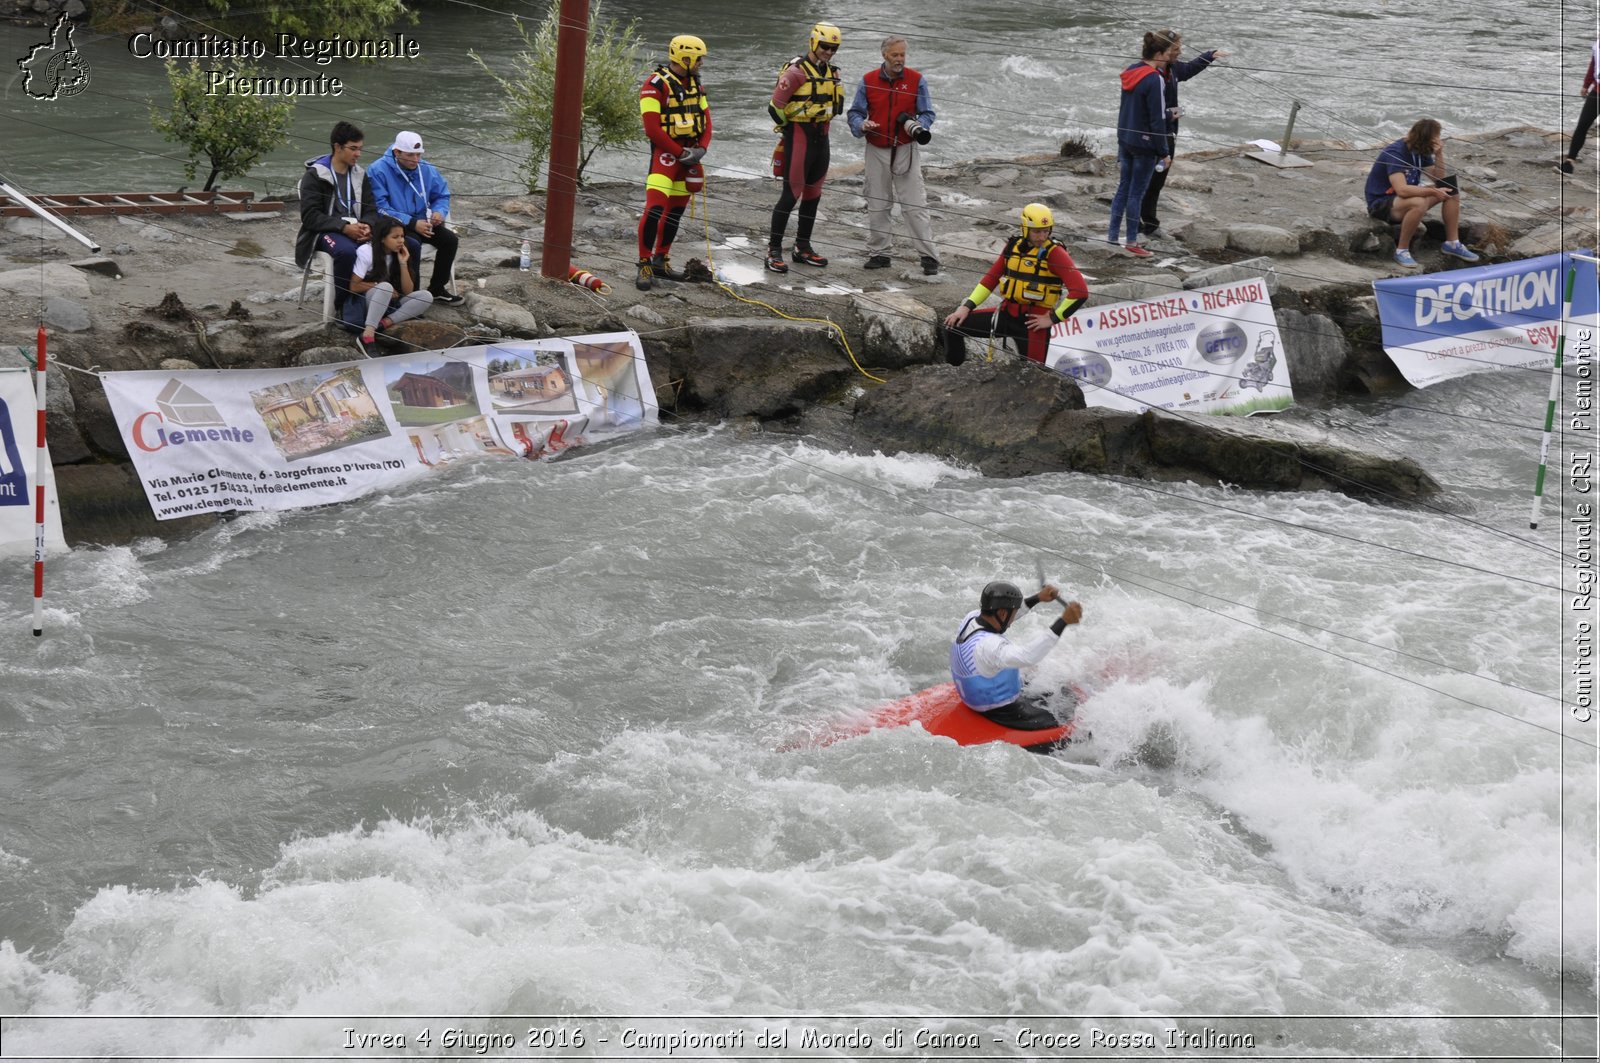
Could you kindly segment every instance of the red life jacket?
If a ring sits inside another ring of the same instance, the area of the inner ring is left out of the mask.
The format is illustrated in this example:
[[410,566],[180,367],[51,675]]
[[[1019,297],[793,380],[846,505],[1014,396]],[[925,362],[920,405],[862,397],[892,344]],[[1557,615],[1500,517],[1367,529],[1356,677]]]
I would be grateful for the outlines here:
[[863,81],[866,92],[867,118],[878,125],[878,129],[866,131],[867,143],[880,147],[889,148],[908,143],[910,139],[896,120],[897,116],[908,113],[915,117],[918,111],[918,97],[923,75],[907,66],[898,79],[888,80],[881,66],[865,74]]

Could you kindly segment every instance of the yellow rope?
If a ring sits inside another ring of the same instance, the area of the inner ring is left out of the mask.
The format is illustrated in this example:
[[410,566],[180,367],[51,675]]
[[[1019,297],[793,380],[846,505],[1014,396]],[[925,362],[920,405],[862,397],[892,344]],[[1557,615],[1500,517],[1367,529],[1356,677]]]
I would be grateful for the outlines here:
[[793,316],[763,301],[743,296],[717,276],[711,245],[709,229],[709,212],[706,193],[703,186],[701,191],[691,195],[689,213],[692,218],[696,194],[701,200],[701,216],[704,222],[707,267],[715,284],[729,295],[744,303],[761,307],[784,319],[798,322],[824,324],[836,332],[839,341],[846,351],[852,363],[859,372],[870,380],[880,383],[886,383],[886,379],[875,376],[862,367],[856,357],[841,326],[829,319]]

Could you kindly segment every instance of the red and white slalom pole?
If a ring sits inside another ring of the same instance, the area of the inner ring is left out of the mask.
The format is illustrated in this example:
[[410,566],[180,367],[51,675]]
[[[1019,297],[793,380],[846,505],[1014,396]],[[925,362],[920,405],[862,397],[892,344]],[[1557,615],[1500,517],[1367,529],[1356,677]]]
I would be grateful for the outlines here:
[[42,635],[44,561],[46,530],[46,506],[45,489],[47,469],[46,420],[46,379],[47,375],[46,332],[42,325],[37,329],[36,380],[36,415],[37,421],[35,495],[36,521],[34,567],[33,633],[37,637]]

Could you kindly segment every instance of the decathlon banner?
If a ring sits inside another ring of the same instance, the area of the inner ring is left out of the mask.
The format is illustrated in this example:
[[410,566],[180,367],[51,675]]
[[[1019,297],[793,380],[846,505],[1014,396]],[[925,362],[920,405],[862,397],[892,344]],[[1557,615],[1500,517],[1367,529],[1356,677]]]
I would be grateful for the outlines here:
[[1408,382],[1420,388],[1445,380],[1499,368],[1548,369],[1554,364],[1568,266],[1577,267],[1570,326],[1600,327],[1600,302],[1595,265],[1564,252],[1510,263],[1374,281],[1385,351]]
[[1235,415],[1280,411],[1294,404],[1283,342],[1264,279],[1254,278],[1217,287],[1180,292],[1155,300],[1115,304],[1083,310],[1054,327],[1046,365],[1078,380],[1087,405],[1132,411],[1154,408]]
[[291,509],[345,500],[407,481],[441,464],[484,455],[539,458],[582,442],[656,423],[658,412],[638,335],[626,332],[564,339],[517,341],[292,369],[103,373],[107,397],[157,519],[211,512]]
[[[36,544],[36,500],[34,487],[38,464],[37,445],[37,410],[34,376],[26,369],[0,369],[0,556],[32,555]],[[46,484],[45,543],[47,549],[65,548],[52,468],[46,452],[44,464]]]

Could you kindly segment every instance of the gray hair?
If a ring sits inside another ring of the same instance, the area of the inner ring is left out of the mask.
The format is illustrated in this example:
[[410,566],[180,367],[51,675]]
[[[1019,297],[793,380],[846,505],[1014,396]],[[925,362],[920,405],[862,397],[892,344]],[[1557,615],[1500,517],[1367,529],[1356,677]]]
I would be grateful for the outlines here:
[[880,49],[880,54],[886,54],[895,43],[909,45],[905,37],[897,35],[890,35],[885,37],[882,41]]

